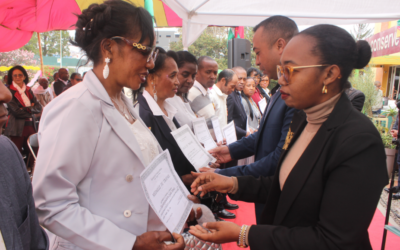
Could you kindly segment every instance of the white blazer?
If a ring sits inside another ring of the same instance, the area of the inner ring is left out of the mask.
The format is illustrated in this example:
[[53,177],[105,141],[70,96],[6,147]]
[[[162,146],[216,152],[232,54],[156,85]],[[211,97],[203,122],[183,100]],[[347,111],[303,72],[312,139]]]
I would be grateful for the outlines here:
[[[140,183],[140,174],[145,168],[140,147],[123,116],[116,110],[103,86],[91,70],[86,75],[84,81],[65,92],[46,106],[42,115],[38,134],[40,147],[33,180],[33,193],[40,224],[57,236],[51,237],[50,249],[108,249],[131,250],[136,240],[136,235],[141,235],[147,231],[150,207],[146,199]],[[161,231],[166,229],[158,218],[150,223],[151,227]],[[146,126],[131,105],[127,105],[130,111],[139,122]],[[127,98],[123,95],[124,100],[128,102]],[[160,153],[162,148],[158,146]]]

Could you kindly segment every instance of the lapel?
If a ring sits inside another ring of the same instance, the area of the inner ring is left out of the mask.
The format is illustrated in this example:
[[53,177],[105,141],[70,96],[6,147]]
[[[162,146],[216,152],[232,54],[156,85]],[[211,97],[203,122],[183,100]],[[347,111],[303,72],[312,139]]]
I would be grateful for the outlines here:
[[[127,122],[123,116],[118,112],[112,103],[110,98],[103,86],[92,71],[88,71],[85,77],[85,81],[83,82],[87,87],[89,91],[93,95],[100,99],[101,106],[102,112],[104,116],[114,131],[117,135],[126,145],[139,159],[143,166],[147,166],[144,164],[143,157],[140,147],[134,135],[130,129],[126,124]],[[140,122],[146,127],[141,120],[138,115],[134,110],[132,105],[127,105],[129,110],[133,116],[137,119],[136,122]],[[122,97],[125,103],[129,103],[125,97],[122,93]]]
[[[343,123],[351,110],[351,103],[343,93],[334,109],[326,121],[322,125],[289,174],[280,195],[279,201],[276,210],[277,212],[274,220],[274,224],[281,224],[283,221],[291,206],[302,189],[307,180],[310,173],[315,166],[327,142],[334,133],[336,128]],[[290,140],[284,143],[287,145],[287,150],[284,150],[280,158],[278,171],[276,171],[274,182],[277,182],[280,190],[279,179],[279,171],[285,156],[304,129],[307,123],[305,113],[302,111],[298,111],[294,116],[291,128],[293,128],[292,140],[288,132],[287,140]]]
[[14,91],[14,96],[20,103],[24,108],[25,106],[25,105],[20,94],[16,88],[12,85],[11,84],[10,89]]
[[241,115],[243,118],[247,118],[247,115],[242,104],[239,96],[240,95],[235,89],[235,92],[233,94],[234,100],[239,109],[241,113]]
[[[277,102],[280,98],[281,93],[280,92],[276,92],[276,94],[277,96],[273,98],[271,96],[272,101],[267,105],[266,110],[267,110],[263,115],[260,124],[259,129],[260,127],[260,131],[258,132],[259,136],[256,137],[255,145],[258,145],[258,142],[264,129],[264,124],[268,117],[271,112],[271,111],[273,107]],[[283,101],[282,99],[281,101]]]

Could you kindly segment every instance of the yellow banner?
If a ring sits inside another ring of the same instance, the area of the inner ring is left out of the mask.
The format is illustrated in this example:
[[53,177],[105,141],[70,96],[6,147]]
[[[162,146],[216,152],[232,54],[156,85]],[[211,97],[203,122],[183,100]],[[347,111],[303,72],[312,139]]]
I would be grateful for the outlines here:
[[[27,70],[36,70],[36,71],[40,70],[40,67],[36,66],[23,66],[23,68],[25,68]],[[0,66],[0,71],[9,71],[13,66],[8,67],[4,66]]]

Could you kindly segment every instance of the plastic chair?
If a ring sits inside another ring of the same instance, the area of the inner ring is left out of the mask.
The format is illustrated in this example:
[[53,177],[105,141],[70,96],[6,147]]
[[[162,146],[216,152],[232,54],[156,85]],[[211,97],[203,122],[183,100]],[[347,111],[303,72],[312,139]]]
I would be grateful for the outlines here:
[[[34,148],[38,149],[39,147],[38,139],[37,137],[37,133],[35,133],[30,136],[27,141],[28,147],[30,151],[27,162],[27,166],[29,166],[30,161],[33,156],[33,161],[36,162],[36,154],[34,150]],[[31,170],[30,175],[32,178],[34,171],[35,166],[35,162],[33,165],[33,166]]]

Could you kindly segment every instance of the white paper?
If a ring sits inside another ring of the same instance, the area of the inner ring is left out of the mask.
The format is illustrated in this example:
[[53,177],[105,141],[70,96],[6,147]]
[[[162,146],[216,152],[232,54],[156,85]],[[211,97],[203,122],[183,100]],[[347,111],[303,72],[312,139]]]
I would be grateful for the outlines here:
[[231,121],[228,125],[223,128],[222,129],[224,135],[226,140],[227,145],[228,145],[232,143],[237,141],[236,131],[234,123],[234,121]]
[[216,136],[217,142],[223,142],[223,136],[220,125],[219,120],[217,116],[215,116],[211,118],[211,121],[212,123],[215,136]]
[[204,144],[204,146],[207,151],[217,147],[217,145],[212,137],[210,133],[204,117],[199,117],[201,118],[197,118],[192,121],[194,130],[197,137],[200,142]]
[[266,98],[265,97],[258,102],[258,103],[260,110],[262,113],[262,115],[265,111],[267,104]]
[[157,215],[170,232],[181,233],[194,203],[188,199],[189,192],[188,191],[177,174],[172,163],[170,153],[167,149],[155,158],[144,171],[140,175],[142,187],[144,191],[147,200]]
[[188,160],[199,173],[199,169],[203,167],[207,167],[210,162],[214,163],[216,160],[212,155],[207,152],[205,148],[201,145],[187,124],[176,130],[171,132],[172,135],[183,153]]

